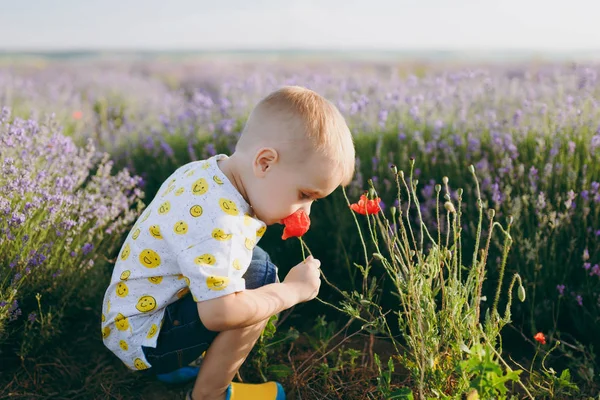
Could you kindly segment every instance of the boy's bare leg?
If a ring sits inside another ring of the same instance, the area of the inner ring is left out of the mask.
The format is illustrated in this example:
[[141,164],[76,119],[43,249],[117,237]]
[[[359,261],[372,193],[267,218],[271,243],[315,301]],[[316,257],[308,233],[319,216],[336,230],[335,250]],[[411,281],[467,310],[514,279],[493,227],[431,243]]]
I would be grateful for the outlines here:
[[220,332],[210,345],[202,362],[200,370],[193,389],[192,396],[194,400],[224,400],[227,388],[233,379],[236,373],[247,357],[268,322],[268,319],[252,326]]

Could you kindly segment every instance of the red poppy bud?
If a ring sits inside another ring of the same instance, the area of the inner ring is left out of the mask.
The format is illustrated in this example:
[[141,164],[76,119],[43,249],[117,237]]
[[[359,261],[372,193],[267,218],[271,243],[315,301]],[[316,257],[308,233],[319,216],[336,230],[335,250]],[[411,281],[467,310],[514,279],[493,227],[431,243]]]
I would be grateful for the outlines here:
[[291,237],[300,237],[304,235],[309,229],[310,225],[310,218],[301,208],[294,213],[287,217],[282,220],[285,226],[283,233],[282,239],[285,240]]

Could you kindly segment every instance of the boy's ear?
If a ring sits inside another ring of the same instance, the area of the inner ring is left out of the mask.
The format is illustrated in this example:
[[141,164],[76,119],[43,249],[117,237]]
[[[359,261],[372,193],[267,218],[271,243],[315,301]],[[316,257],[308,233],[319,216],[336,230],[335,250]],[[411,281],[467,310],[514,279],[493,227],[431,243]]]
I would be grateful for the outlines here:
[[253,170],[254,174],[258,177],[263,177],[270,171],[273,166],[278,160],[278,153],[275,149],[271,148],[260,148],[257,152],[254,159],[253,166]]

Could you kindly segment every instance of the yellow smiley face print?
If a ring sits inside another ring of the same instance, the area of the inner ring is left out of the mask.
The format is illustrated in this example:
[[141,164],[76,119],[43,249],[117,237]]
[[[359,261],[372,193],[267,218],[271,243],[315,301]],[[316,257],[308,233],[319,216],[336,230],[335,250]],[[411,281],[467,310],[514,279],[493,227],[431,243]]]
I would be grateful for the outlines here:
[[118,330],[123,331],[129,329],[129,323],[128,318],[123,315],[124,314],[118,313],[114,320],[115,322],[115,326],[116,326]]
[[190,208],[190,215],[193,217],[198,217],[202,215],[203,211],[202,207],[199,205],[195,205]]
[[223,230],[219,228],[216,228],[212,231],[212,235],[211,236],[215,239],[221,241],[225,241],[231,239],[231,237],[234,235],[230,234],[226,234]]
[[186,284],[189,288],[190,285],[190,282],[189,278],[188,278],[184,276],[184,278],[183,278],[186,283]]
[[105,339],[109,336],[111,332],[111,328],[108,326],[107,326],[102,329],[102,338]]
[[185,174],[186,177],[190,177],[194,175],[194,170],[191,170]]
[[122,297],[126,297],[128,294],[128,289],[127,285],[123,282],[119,282],[116,287],[116,292],[117,296]]
[[130,270],[126,270],[122,272],[120,276],[120,279],[126,281],[130,276],[131,272]]
[[111,307],[111,304],[109,299],[107,302],[107,312],[109,312]]
[[263,226],[256,231],[256,236],[258,237],[262,237],[266,231],[266,226]]
[[138,370],[144,370],[150,368],[139,358],[135,358],[134,363],[135,368]]
[[150,330],[148,331],[147,338],[149,339],[153,337],[158,331],[158,328],[156,324],[152,324]]
[[220,291],[226,288],[229,282],[229,278],[228,277],[216,276],[209,276],[206,280],[206,282],[208,289]]
[[167,214],[170,210],[170,208],[171,206],[169,201],[166,201],[162,204],[161,204],[158,210],[158,214],[160,215],[164,215]]
[[156,284],[160,284],[162,282],[163,278],[163,276],[155,276],[153,277],[149,277],[148,279],[151,283]]
[[211,254],[206,253],[196,257],[194,260],[195,264],[200,265],[214,265],[216,262],[216,258]]
[[173,185],[174,186],[169,185],[166,190],[165,190],[161,196],[161,197],[165,197],[167,195],[172,191],[174,190],[175,186]]
[[190,292],[190,289],[188,287],[184,287],[186,288],[183,288],[177,292],[176,296],[180,299],[186,295],[186,294]]
[[149,312],[155,309],[156,307],[156,301],[154,297],[147,295],[143,295],[145,296],[140,297],[136,305],[136,309],[137,309],[142,312]]
[[250,226],[251,222],[252,222],[252,218],[251,217],[249,214],[244,214],[244,225],[246,226]]
[[142,222],[146,221],[149,217],[151,213],[151,211],[150,210],[146,210],[145,214],[142,218],[140,222]]
[[137,227],[134,231],[132,236],[133,240],[136,240],[139,236],[141,232],[142,231],[138,228]]
[[222,210],[226,213],[230,215],[235,216],[239,215],[239,212],[234,202],[230,200],[222,198],[220,198],[219,201],[219,205]]
[[127,260],[130,254],[130,246],[128,242],[124,247],[121,254],[121,260]]
[[161,262],[161,260],[159,254],[153,250],[149,249],[145,249],[140,253],[139,258],[139,260],[142,265],[148,268],[155,268],[159,266]]
[[200,178],[193,183],[192,186],[191,191],[192,189],[192,194],[197,195],[202,195],[206,193],[207,193],[209,186],[208,187],[208,183],[205,178]]
[[120,340],[119,345],[122,350],[127,351],[128,351],[128,345],[126,341],[124,340]]
[[216,175],[213,176],[213,181],[219,185],[223,185],[223,181]]
[[184,187],[180,187],[175,193],[175,196],[179,196],[184,193],[185,189]]
[[151,235],[151,236],[157,239],[163,239],[162,235],[160,231],[160,226],[158,225],[152,225],[149,227],[149,231]]
[[246,237],[244,244],[245,242],[245,247],[249,250],[253,250],[254,246],[255,248],[256,242],[254,240],[247,238]]
[[239,260],[240,259],[235,259],[232,264],[235,269],[237,270],[241,270],[242,266],[241,268],[241,264]]
[[188,225],[185,221],[181,220],[177,222],[176,222],[174,226],[174,231],[176,234],[183,235],[187,233],[188,231]]
[[201,167],[201,169],[205,170],[209,168],[210,167],[210,163],[209,162],[205,162]]
[[101,317],[101,321],[104,322],[105,322],[106,319],[104,314],[102,312]]

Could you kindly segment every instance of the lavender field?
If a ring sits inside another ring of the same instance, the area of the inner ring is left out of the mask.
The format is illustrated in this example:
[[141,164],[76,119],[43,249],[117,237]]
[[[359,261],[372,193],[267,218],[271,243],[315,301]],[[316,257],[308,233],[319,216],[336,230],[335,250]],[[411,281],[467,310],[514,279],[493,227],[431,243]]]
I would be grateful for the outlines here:
[[[355,136],[357,172],[345,194],[340,190],[313,207],[312,226],[304,241],[322,262],[328,285],[323,284],[318,300],[296,307],[267,331],[240,373],[245,380],[279,379],[293,399],[462,398],[593,398],[599,391],[600,305],[600,65],[531,63],[515,65],[402,64],[355,62],[119,61],[36,62],[0,62],[0,398],[173,398],[183,391],[131,374],[101,345],[100,304],[117,254],[129,229],[164,181],[179,165],[220,153],[231,153],[251,107],[261,98],[281,85],[301,85],[317,91],[338,106]],[[281,241],[281,227],[270,227],[260,244],[280,267],[280,278],[302,258],[299,242]],[[371,188],[370,197],[381,197],[381,213],[373,216],[354,215],[347,205]],[[402,237],[411,223],[414,237],[405,244],[407,258],[382,244]]]

